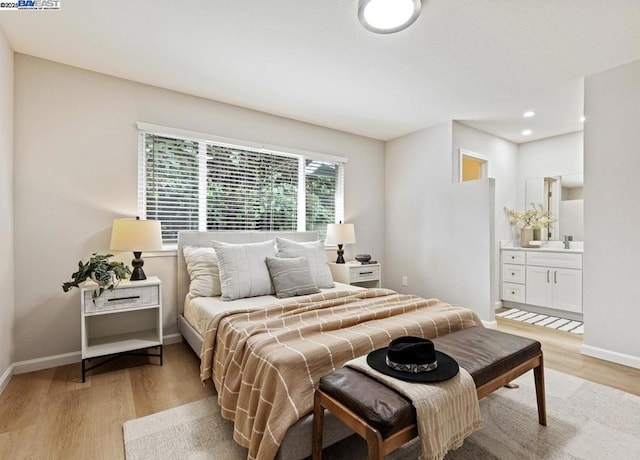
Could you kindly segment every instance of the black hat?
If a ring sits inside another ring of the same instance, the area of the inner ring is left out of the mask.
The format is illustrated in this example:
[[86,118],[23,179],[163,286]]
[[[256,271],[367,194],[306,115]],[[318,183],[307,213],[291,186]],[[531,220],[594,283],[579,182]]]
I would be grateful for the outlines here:
[[367,355],[367,363],[374,369],[386,375],[407,381],[416,382],[438,382],[447,380],[455,376],[459,371],[459,365],[453,358],[446,354],[435,350],[435,346],[431,340],[416,337],[404,336],[394,340],[386,347],[375,350]]

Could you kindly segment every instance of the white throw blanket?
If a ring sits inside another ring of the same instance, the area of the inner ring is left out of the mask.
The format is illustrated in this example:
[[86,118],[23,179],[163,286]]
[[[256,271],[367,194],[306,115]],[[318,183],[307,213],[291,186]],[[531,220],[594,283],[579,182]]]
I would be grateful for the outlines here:
[[457,449],[472,432],[482,427],[482,423],[475,385],[471,375],[465,370],[461,368],[459,373],[453,378],[443,382],[432,384],[406,382],[383,374],[370,367],[366,361],[366,355],[347,362],[345,366],[359,370],[409,398],[416,407],[418,431],[422,447],[422,460],[442,460],[448,451]]

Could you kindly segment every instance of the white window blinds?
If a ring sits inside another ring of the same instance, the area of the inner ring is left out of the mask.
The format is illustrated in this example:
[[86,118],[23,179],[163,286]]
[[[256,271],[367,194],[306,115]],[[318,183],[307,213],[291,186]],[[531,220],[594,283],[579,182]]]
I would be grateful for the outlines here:
[[326,235],[326,227],[328,223],[334,223],[336,218],[336,194],[340,197],[340,202],[342,202],[342,183],[338,188],[339,180],[338,173],[339,165],[312,160],[305,160],[305,183],[306,191],[305,195],[306,227],[307,230],[315,230],[322,234],[323,239]]
[[197,142],[147,134],[144,138],[144,175],[140,189],[143,195],[142,204],[143,208],[140,213],[147,219],[161,221],[163,241],[177,241],[177,231],[182,230],[199,230],[199,147]]
[[297,227],[298,162],[296,158],[261,153],[213,145],[208,145],[207,153],[207,230],[260,230],[295,231]]
[[177,241],[177,233],[181,230],[219,231],[228,230],[284,231],[315,230],[324,238],[327,224],[342,220],[343,198],[343,163],[326,161],[326,156],[319,155],[322,159],[316,160],[301,154],[259,150],[253,147],[245,148],[207,141],[140,131],[139,181],[138,196],[139,214],[145,218],[162,221],[163,242],[169,243]]

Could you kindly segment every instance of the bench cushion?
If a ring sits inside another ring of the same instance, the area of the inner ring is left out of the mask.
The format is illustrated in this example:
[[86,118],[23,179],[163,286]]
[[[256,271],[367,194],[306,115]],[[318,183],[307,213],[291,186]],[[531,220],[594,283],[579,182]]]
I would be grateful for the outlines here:
[[[448,354],[458,361],[459,365],[467,370],[473,378],[477,388],[535,356],[541,351],[540,343],[534,340],[481,327],[472,327],[433,339],[436,349]],[[415,422],[415,410],[411,402],[402,395],[362,373],[350,368],[343,368],[321,378],[319,386],[320,390],[337,400],[364,419],[368,424],[378,429],[384,438]]]
[[465,329],[433,339],[436,349],[452,356],[458,363],[462,367],[470,373],[474,380],[476,387],[479,387],[539,354],[541,347],[540,343],[534,340],[519,336],[481,327],[475,327]]
[[384,438],[390,435],[415,421],[415,409],[409,400],[397,392],[362,373],[354,369],[345,367],[321,378],[319,386],[320,390],[339,401],[351,410],[365,419],[367,423],[379,430]]

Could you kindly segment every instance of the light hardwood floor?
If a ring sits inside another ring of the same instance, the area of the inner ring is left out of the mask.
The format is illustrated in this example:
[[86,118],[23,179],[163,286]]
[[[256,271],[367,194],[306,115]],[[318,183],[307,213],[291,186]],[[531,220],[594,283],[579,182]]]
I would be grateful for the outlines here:
[[148,364],[138,365],[145,362],[155,363],[158,358],[122,358],[88,373],[86,383],[81,383],[80,364],[70,365],[14,376],[0,398],[0,459],[124,459],[122,428],[123,422],[201,399],[213,395],[215,391],[211,382],[202,383],[199,378],[199,360],[187,345],[180,343],[164,347],[164,365]]
[[[163,367],[152,364],[139,365],[146,358],[128,358],[116,361],[89,374],[84,385],[80,380],[80,364],[71,365],[14,376],[0,398],[0,459],[124,459],[122,432],[122,422],[201,399],[216,394],[211,382],[201,383],[198,376],[198,359],[184,343],[165,346],[165,358]],[[581,337],[541,327],[522,324],[514,321],[499,319],[499,330],[534,338],[541,341],[545,357],[545,366],[620,389],[640,396],[640,370],[617,365],[580,355]]]
[[586,356],[580,354],[580,348],[583,343],[581,335],[573,334],[552,329],[497,317],[498,329],[502,331],[535,339],[541,342],[544,355],[544,362],[546,367],[609,386],[640,396],[640,369],[619,365],[602,360]]

